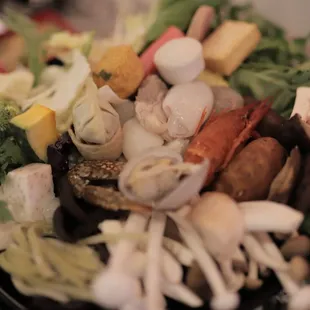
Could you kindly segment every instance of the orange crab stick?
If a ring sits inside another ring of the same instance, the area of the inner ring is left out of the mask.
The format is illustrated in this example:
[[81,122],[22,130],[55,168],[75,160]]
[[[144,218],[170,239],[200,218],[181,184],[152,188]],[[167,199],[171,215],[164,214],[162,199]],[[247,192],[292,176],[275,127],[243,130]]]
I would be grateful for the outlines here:
[[156,67],[154,63],[154,56],[157,51],[161,47],[166,43],[171,40],[179,38],[186,36],[185,35],[180,29],[174,26],[171,26],[154,42],[144,51],[140,57],[144,67],[145,77],[155,72],[156,71]]

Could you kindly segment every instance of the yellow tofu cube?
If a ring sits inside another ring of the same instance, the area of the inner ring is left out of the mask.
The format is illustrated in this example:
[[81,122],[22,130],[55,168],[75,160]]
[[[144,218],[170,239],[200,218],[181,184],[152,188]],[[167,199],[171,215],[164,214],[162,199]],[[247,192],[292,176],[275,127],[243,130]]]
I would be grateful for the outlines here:
[[218,73],[228,76],[232,74],[242,63],[255,49],[261,38],[261,34],[256,24],[239,21],[235,21],[227,20],[213,32],[203,43],[203,51],[206,64],[206,68]]

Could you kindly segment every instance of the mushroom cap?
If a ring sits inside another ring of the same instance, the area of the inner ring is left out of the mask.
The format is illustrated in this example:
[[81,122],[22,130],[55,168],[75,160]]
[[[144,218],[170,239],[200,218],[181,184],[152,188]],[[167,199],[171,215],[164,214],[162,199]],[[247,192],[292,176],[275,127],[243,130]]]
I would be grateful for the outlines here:
[[309,310],[310,308],[310,297],[309,299],[310,293],[310,285],[307,285],[300,289],[298,293],[293,296],[292,297],[289,303],[289,305],[288,309],[291,310]]
[[141,295],[141,287],[138,280],[128,274],[114,271],[108,269],[101,272],[94,281],[92,285],[92,291],[96,301],[98,304],[105,308],[118,309],[122,308],[133,300],[139,298]]
[[282,255],[287,259],[291,259],[292,257],[297,256],[307,257],[310,253],[310,241],[309,237],[301,235],[300,236],[296,236],[291,238],[287,240],[281,248]]
[[196,205],[192,208],[192,212],[189,216],[193,224],[200,234],[207,248],[212,254],[215,257],[220,260],[223,259],[230,259],[234,254],[236,249],[243,239],[245,232],[245,223],[243,214],[235,201],[226,194],[217,192],[209,192],[204,194]]
[[296,281],[300,283],[304,281],[309,277],[310,271],[310,267],[308,261],[304,258],[300,256],[294,256],[290,262],[290,274],[293,278]]
[[233,310],[237,308],[240,302],[240,298],[238,294],[230,292],[229,292],[216,296],[214,296],[211,301],[211,309],[216,310]]

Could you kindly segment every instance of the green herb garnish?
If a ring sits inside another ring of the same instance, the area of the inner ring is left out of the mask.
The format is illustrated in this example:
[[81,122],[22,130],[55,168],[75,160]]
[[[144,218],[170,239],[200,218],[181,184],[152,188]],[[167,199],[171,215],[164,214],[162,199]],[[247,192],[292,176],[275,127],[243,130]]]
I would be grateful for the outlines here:
[[110,80],[112,76],[112,74],[104,70],[101,70],[98,75],[100,77],[105,81],[106,81],[106,82]]
[[26,47],[27,53],[28,62],[28,66],[30,70],[34,75],[34,86],[38,85],[41,74],[45,66],[44,58],[45,54],[45,51],[43,47],[43,43],[48,40],[51,35],[54,31],[51,31],[43,33],[38,29],[37,24],[28,17],[11,9],[7,8],[4,11],[5,15],[3,16],[3,20],[7,27],[19,35],[24,39]]
[[16,141],[13,137],[8,137],[0,146],[0,183],[2,183],[6,177],[7,173],[13,170],[26,164],[27,163],[23,155],[21,150]]

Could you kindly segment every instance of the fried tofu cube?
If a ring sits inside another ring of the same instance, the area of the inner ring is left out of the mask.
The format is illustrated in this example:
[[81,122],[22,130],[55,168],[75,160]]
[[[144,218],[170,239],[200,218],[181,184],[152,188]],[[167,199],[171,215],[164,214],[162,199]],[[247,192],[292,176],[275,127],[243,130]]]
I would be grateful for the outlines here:
[[205,40],[203,44],[203,51],[206,64],[206,68],[221,74],[228,76],[232,74],[253,51],[254,51],[261,39],[261,34],[256,24],[239,21],[235,21],[227,20]]

